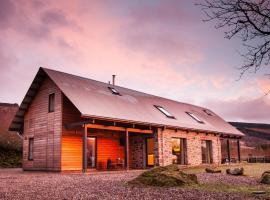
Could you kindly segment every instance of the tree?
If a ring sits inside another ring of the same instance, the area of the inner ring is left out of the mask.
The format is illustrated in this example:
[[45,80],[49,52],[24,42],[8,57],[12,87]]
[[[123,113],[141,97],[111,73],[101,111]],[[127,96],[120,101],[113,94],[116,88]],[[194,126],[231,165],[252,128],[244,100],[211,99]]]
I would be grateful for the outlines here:
[[270,0],[202,0],[202,2],[195,5],[200,5],[207,18],[203,21],[216,21],[216,29],[224,28],[226,29],[225,34],[225,38],[230,39],[237,36],[241,38],[243,42],[243,44],[246,48],[246,52],[242,54],[244,60],[243,64],[239,69],[241,70],[240,79],[247,71],[252,70],[256,73],[262,66],[269,67],[270,61]]

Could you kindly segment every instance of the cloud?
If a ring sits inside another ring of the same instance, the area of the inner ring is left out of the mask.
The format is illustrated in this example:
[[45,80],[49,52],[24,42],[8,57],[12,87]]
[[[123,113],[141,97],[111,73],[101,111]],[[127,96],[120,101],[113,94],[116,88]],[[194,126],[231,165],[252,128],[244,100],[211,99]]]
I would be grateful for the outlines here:
[[218,114],[219,114],[227,120],[232,121],[256,122],[260,122],[269,123],[270,121],[270,114],[269,116],[270,108],[270,97],[268,96],[264,96],[262,97],[251,99],[249,97],[249,99],[242,97],[237,98],[233,100],[215,100],[217,101],[210,100],[205,102],[205,106],[206,105]]
[[1,1],[0,12],[0,27],[1,27],[0,29],[3,29],[8,28],[11,21],[11,19],[15,12],[15,7],[11,1],[9,0],[3,0]]

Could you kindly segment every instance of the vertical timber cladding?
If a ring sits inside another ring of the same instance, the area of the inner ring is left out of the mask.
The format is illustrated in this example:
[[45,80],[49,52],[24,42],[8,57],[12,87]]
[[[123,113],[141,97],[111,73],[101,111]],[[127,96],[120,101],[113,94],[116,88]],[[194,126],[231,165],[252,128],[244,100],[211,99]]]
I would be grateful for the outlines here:
[[65,95],[63,95],[63,109],[62,118],[63,122],[62,127],[62,134],[61,155],[61,170],[82,170],[82,128],[78,128],[77,130],[70,130],[66,129],[65,124],[67,124],[81,121],[81,115],[80,113],[77,109]]
[[174,130],[167,129],[163,130],[160,129],[159,131],[158,129],[159,148],[158,154],[159,158],[159,164],[162,166],[172,164],[172,157],[173,159],[172,151],[172,147],[171,138],[173,137],[186,138],[187,140],[187,160],[188,164],[193,165],[198,165],[202,163],[201,141],[204,140],[210,140],[212,141],[213,163],[217,164],[222,162],[221,161],[221,147],[220,140],[219,136],[215,136],[212,134],[199,133],[193,132],[189,132],[178,130],[177,132]]
[[[24,130],[23,153],[23,169],[28,170],[48,170],[59,171],[60,169],[61,146],[62,116],[62,95],[60,89],[47,77],[43,82],[36,95],[30,105],[25,115],[24,122]],[[55,94],[55,108],[54,112],[49,113],[48,110],[49,94],[53,93]],[[29,138],[34,138],[33,155],[33,160],[31,161],[28,160],[28,148]]]

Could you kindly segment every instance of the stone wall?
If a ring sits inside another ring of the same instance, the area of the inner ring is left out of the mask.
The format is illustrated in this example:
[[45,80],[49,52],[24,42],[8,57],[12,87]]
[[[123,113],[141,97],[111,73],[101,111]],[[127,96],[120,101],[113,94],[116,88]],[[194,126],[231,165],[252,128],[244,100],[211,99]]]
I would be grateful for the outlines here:
[[217,136],[213,134],[209,134],[193,132],[177,130],[178,131],[168,129],[162,130],[163,129],[158,129],[156,135],[155,133],[156,143],[157,141],[156,148],[156,159],[158,163],[156,161],[156,165],[165,166],[171,164],[172,164],[173,155],[172,152],[172,146],[171,141],[172,137],[186,138],[187,140],[187,159],[188,165],[197,165],[202,164],[202,160],[201,143],[202,140],[210,140],[212,141],[213,163],[217,164],[221,162],[221,148],[219,136]]

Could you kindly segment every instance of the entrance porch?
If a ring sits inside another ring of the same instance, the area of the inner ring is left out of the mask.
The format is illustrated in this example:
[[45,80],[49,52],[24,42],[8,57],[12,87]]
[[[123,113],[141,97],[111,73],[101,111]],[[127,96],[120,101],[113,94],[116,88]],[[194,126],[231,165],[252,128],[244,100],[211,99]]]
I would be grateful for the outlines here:
[[99,124],[83,124],[83,131],[70,131],[62,136],[62,153],[61,157],[62,163],[62,170],[81,170],[84,172],[96,170],[114,170],[143,169],[154,166],[155,161],[154,150],[154,138],[153,130],[148,129],[128,128],[117,126],[107,126]]

